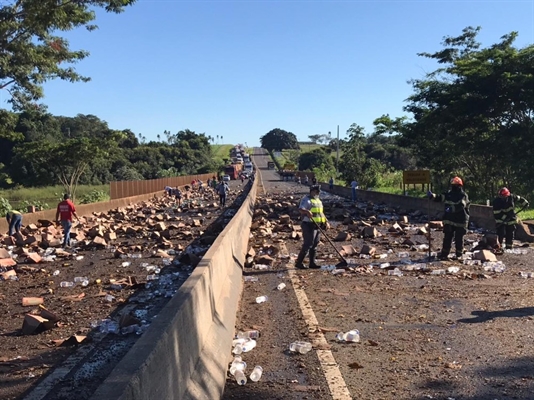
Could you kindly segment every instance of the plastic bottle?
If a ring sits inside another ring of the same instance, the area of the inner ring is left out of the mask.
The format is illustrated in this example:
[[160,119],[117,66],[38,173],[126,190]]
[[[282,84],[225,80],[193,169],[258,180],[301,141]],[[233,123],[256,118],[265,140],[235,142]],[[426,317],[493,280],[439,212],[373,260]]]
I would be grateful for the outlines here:
[[61,273],[60,272],[59,270],[55,270],[53,273],[53,276],[57,276]]
[[257,343],[256,340],[250,339],[249,339],[242,344],[242,352],[246,352],[250,351],[254,348],[255,348]]
[[74,283],[82,283],[84,281],[88,280],[87,277],[74,277]]
[[284,283],[280,283],[277,287],[277,288],[279,291],[283,290],[286,286],[286,284]]
[[232,351],[232,353],[237,355],[242,353],[243,351],[243,343],[239,343],[235,345]]
[[75,285],[74,282],[70,282],[64,281],[60,283],[60,287],[73,287]]
[[247,378],[243,371],[239,370],[236,370],[234,376],[238,385],[245,385],[247,382]]
[[244,281],[247,282],[257,282],[258,280],[258,278],[254,276],[245,276]]
[[388,271],[388,275],[393,276],[403,276],[403,274],[401,270],[397,268],[393,269],[395,270],[390,270]]
[[268,297],[264,295],[265,296],[260,296],[256,298],[256,303],[262,303],[267,301],[268,299]]
[[311,343],[302,341],[297,341],[292,343],[291,343],[289,347],[289,350],[293,352],[297,352],[301,354],[305,354],[313,349]]
[[345,333],[341,332],[336,335],[336,339],[339,341],[350,342],[359,342],[360,340],[360,334],[359,330],[355,329],[349,331]]
[[446,274],[446,270],[444,269],[436,269],[438,270],[434,270],[429,274],[434,275],[444,275]]
[[260,380],[262,375],[263,369],[261,366],[255,366],[249,377],[251,381],[256,382]]
[[259,331],[257,330],[251,330],[243,332],[243,331],[238,332],[236,336],[238,340],[239,339],[257,339],[259,336]]
[[82,281],[81,284],[83,287],[87,287],[89,285],[89,281],[90,280],[86,279]]
[[243,361],[241,356],[237,355],[236,355],[230,366],[230,370],[229,370],[232,375],[234,375],[237,370],[245,371],[247,364]]

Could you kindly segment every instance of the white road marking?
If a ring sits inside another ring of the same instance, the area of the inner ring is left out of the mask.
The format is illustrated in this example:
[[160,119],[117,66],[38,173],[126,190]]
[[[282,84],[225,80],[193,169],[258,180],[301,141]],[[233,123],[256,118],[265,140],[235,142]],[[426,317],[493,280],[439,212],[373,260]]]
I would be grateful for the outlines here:
[[[316,351],[324,374],[328,384],[333,399],[338,400],[351,400],[352,398],[341,373],[338,365],[331,351],[317,349]],[[310,337],[314,347],[318,346],[324,348],[328,346],[325,336],[318,329],[318,322],[310,303],[304,290],[299,287],[300,283],[298,275],[294,269],[289,269],[288,273],[304,318],[310,331]]]

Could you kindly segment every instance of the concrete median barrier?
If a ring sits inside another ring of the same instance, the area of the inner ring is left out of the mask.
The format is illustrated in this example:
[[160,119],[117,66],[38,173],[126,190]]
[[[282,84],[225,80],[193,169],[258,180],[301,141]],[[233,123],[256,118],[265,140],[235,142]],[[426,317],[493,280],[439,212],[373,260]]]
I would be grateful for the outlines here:
[[153,321],[149,329],[136,343],[92,396],[93,400],[168,399],[219,399],[224,389],[229,352],[234,333],[238,304],[242,289],[242,268],[246,255],[257,185],[255,181],[248,196],[239,210],[205,255],[186,282]]

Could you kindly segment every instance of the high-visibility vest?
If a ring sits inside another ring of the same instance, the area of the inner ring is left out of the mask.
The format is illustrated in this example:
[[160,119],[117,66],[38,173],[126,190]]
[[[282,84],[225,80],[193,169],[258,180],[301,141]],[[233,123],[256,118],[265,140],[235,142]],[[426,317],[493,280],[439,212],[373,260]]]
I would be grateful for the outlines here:
[[310,201],[313,207],[309,210],[312,214],[312,220],[319,224],[321,223],[325,223],[326,222],[326,218],[323,212],[323,206],[321,200],[319,199],[310,198]]

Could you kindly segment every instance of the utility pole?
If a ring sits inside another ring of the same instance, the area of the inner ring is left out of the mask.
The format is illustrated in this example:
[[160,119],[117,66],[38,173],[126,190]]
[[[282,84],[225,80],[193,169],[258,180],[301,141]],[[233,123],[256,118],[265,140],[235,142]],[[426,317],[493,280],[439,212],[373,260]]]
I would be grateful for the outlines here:
[[336,179],[338,178],[339,172],[339,125],[337,125],[337,132],[336,151]]

